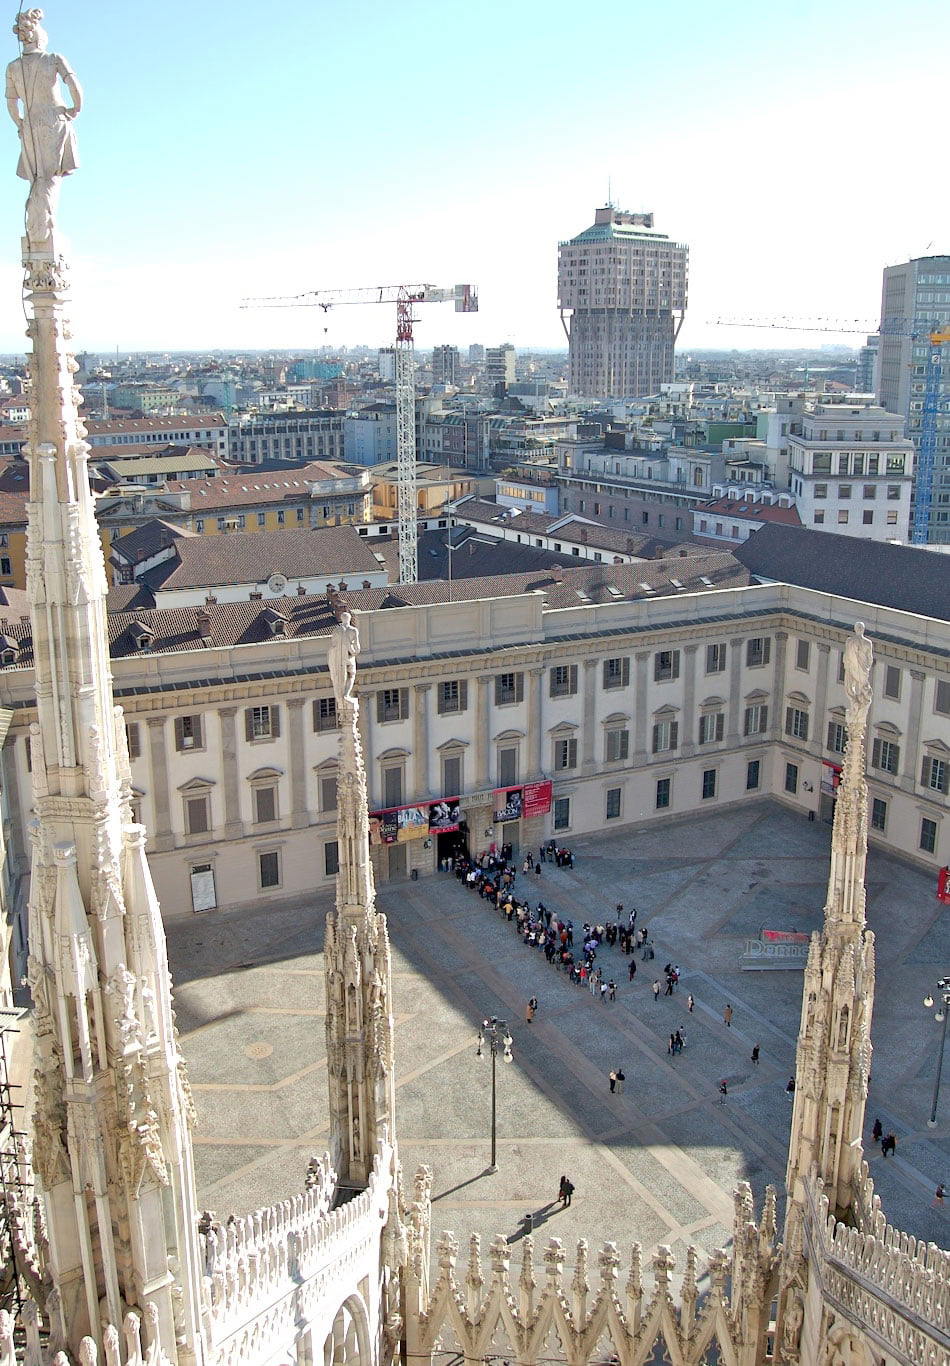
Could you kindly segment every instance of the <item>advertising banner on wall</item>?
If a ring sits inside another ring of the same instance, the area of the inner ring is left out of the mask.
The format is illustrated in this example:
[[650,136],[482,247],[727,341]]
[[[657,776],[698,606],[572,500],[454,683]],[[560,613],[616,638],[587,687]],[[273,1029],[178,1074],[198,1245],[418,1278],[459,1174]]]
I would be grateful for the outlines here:
[[371,846],[394,843],[398,836],[398,814],[396,810],[379,811],[371,813],[369,820]]
[[496,790],[494,794],[494,811],[493,818],[496,823],[505,823],[520,819],[523,809],[523,791],[521,787]]
[[821,791],[830,795],[836,794],[841,778],[841,766],[826,760],[822,760]]
[[459,830],[460,816],[459,797],[445,798],[438,802],[430,804],[428,808],[428,828],[431,833],[443,833]]
[[397,810],[398,842],[405,842],[427,837],[429,833],[429,809],[428,804],[423,806],[407,806]]
[[550,779],[542,782],[525,784],[523,790],[523,809],[522,813],[526,819],[550,813],[552,802],[552,783]]

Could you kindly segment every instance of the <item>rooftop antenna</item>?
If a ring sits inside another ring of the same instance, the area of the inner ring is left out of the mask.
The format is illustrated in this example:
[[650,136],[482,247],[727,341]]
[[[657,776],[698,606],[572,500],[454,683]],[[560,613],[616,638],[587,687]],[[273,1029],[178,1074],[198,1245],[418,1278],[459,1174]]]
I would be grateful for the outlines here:
[[612,180],[610,176],[608,176],[608,187],[607,206],[613,209],[612,192]]

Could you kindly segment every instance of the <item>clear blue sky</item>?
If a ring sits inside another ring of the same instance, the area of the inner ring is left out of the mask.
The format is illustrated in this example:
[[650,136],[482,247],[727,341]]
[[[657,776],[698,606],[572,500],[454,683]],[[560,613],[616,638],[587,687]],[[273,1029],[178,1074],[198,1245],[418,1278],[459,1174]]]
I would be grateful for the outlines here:
[[[707,320],[727,311],[874,318],[883,264],[950,248],[950,184],[945,170],[950,9],[943,0],[835,0],[797,4],[666,5],[548,0],[331,4],[313,0],[292,8],[236,0],[52,2],[45,8],[51,48],[69,57],[85,89],[86,104],[77,126],[82,168],[64,183],[60,217],[73,250],[75,344],[95,349],[386,344],[393,326],[388,310],[249,313],[237,308],[241,296],[398,281],[476,282],[483,311],[474,319],[438,305],[423,309],[417,344],[478,341],[557,346],[563,342],[556,305],[556,242],[587,227],[610,182],[619,207],[654,210],[657,226],[691,245],[690,307],[681,345],[794,344],[799,338],[712,328]],[[16,132],[6,124],[0,351],[24,347],[17,261],[25,183],[15,179]]]

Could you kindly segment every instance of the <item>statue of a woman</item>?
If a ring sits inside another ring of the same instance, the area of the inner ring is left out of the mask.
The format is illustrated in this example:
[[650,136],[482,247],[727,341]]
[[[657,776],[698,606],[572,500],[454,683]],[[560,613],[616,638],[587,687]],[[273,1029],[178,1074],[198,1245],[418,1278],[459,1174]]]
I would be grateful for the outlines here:
[[844,684],[846,693],[851,703],[860,708],[867,708],[870,704],[872,697],[871,685],[872,645],[865,635],[864,624],[860,621],[855,624],[854,633],[846,642],[844,652]]
[[352,698],[356,675],[356,658],[360,650],[359,630],[352,624],[350,612],[343,611],[338,625],[331,634],[328,652],[328,664],[335,695],[338,710],[342,709],[344,702]]
[[[27,204],[26,236],[33,250],[45,243],[52,237],[54,212],[61,178],[73,172],[79,164],[72,121],[81,110],[82,92],[74,73],[64,57],[47,51],[47,36],[40,23],[44,13],[41,9],[32,8],[19,12],[13,31],[22,44],[22,54],[7,66],[5,91],[8,110],[20,134],[21,150],[17,171],[17,176],[32,182]],[[60,81],[69,94],[73,103],[68,107],[61,96]]]

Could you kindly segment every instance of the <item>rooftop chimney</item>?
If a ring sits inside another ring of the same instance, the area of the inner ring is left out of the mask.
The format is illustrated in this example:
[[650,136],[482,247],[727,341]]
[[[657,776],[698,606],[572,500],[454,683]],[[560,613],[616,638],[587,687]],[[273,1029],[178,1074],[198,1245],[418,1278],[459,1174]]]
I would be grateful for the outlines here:
[[205,609],[200,609],[197,613],[196,619],[199,635],[202,639],[208,639],[212,634],[212,622],[210,614]]

